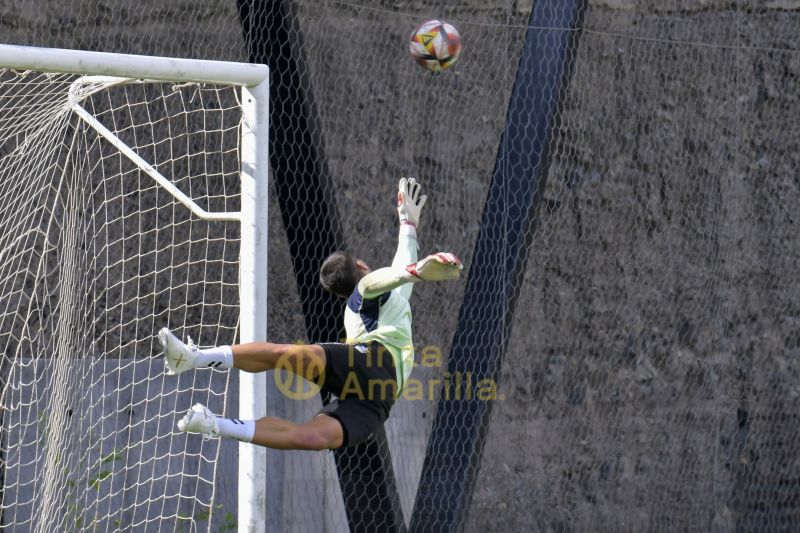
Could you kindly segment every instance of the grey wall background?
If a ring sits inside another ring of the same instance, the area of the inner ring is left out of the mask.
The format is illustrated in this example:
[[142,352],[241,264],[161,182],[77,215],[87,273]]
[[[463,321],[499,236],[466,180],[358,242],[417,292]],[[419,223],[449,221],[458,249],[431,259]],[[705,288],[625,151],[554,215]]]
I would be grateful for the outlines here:
[[[795,530],[799,521],[800,469],[797,459],[800,337],[798,333],[798,132],[800,3],[793,1],[606,1],[590,2],[560,130],[554,140],[554,157],[500,386],[504,400],[496,402],[467,529],[495,531]],[[333,176],[348,245],[372,265],[390,260],[396,231],[392,200],[398,177],[412,173],[424,180],[430,199],[421,227],[421,253],[446,248],[461,253],[470,276],[494,274],[469,271],[470,259],[531,2],[344,2],[328,0],[296,3],[326,156]],[[245,56],[234,2],[193,2],[0,2],[0,40],[9,43],[241,61]],[[297,475],[286,488],[284,527],[298,530],[324,506],[330,531],[343,528],[328,459],[288,453],[286,470]],[[270,205],[270,336],[276,340],[302,339],[304,327],[277,205]],[[399,404],[388,429],[405,512],[410,509],[435,402]],[[436,16],[458,26],[466,46],[458,67],[440,77],[427,74],[406,57],[404,41],[417,22]],[[415,344],[449,350],[464,284],[419,287],[414,294]],[[284,405],[289,415],[298,420],[313,413],[313,405]],[[438,378],[439,369],[416,368],[416,378]]]

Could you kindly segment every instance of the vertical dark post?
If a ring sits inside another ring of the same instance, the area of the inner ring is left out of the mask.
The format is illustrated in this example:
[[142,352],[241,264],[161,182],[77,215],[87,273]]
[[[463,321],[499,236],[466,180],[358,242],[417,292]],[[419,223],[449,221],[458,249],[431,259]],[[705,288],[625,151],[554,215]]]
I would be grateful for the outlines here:
[[[270,165],[288,241],[308,334],[309,341],[334,341],[344,337],[342,322],[343,305],[337,298],[323,290],[318,283],[319,267],[326,256],[345,245],[333,196],[334,189],[327,166],[316,120],[317,114],[305,67],[302,37],[290,0],[236,0],[250,61],[267,64],[271,70],[270,97],[271,120],[270,143]],[[358,446],[334,452],[346,511],[351,531],[400,531],[405,529],[393,472],[390,452],[383,428],[371,440]]]
[[[539,0],[532,11],[493,174],[470,271],[470,275],[448,364],[448,372],[453,376],[471,374],[473,386],[484,379],[497,381],[524,272],[538,205],[544,192],[549,166],[550,141],[559,119],[559,105],[568,85],[585,8],[585,0]],[[446,400],[443,395],[438,402],[437,413],[429,442],[412,518],[411,531],[456,531],[463,527],[472,497],[493,403],[480,398]]]
[[311,341],[341,339],[341,302],[320,287],[318,281],[319,267],[326,256],[345,245],[339,218],[333,199],[333,190],[316,119],[316,111],[305,68],[302,37],[289,0],[237,0],[250,62],[268,64],[271,73],[270,90],[270,166],[290,250],[309,337]]

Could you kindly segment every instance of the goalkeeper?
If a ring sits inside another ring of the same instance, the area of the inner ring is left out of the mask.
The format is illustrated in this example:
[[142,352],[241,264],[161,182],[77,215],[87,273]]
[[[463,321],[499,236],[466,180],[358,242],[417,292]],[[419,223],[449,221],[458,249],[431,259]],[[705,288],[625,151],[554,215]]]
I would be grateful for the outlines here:
[[184,344],[165,327],[159,333],[159,340],[164,349],[165,363],[169,374],[177,374],[192,368],[235,368],[250,372],[260,372],[280,368],[315,382],[336,397],[309,421],[300,424],[274,417],[264,417],[257,420],[242,420],[218,417],[202,404],[195,404],[177,424],[180,430],[212,437],[222,436],[277,449],[323,450],[355,445],[364,441],[384,423],[411,372],[414,358],[409,300],[414,282],[458,279],[462,266],[458,258],[448,253],[432,254],[417,263],[417,234],[420,212],[426,201],[418,181],[402,178],[396,200],[400,223],[398,248],[391,266],[372,271],[363,261],[346,252],[334,252],[324,262],[320,271],[320,282],[324,288],[347,300],[344,319],[348,342],[304,345],[257,342],[199,350],[191,342]]

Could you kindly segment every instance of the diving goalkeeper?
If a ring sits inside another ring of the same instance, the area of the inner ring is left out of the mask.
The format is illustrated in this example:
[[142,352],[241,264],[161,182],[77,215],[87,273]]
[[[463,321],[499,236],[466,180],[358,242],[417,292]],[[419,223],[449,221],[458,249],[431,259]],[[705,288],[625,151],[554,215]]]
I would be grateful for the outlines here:
[[458,279],[462,267],[460,260],[451,253],[436,253],[417,262],[417,234],[420,212],[426,201],[418,181],[402,178],[397,196],[397,206],[400,222],[398,248],[391,266],[372,271],[365,262],[346,252],[335,252],[326,259],[319,270],[322,287],[347,300],[344,319],[348,342],[303,345],[257,342],[199,350],[190,342],[185,345],[165,327],[159,333],[159,341],[163,347],[167,372],[174,375],[195,368],[235,368],[250,372],[260,372],[280,368],[317,383],[336,397],[309,421],[300,424],[274,417],[264,417],[257,420],[243,420],[218,417],[202,404],[195,404],[178,423],[179,430],[211,437],[222,436],[277,449],[321,450],[352,446],[364,441],[384,423],[411,372],[414,359],[409,300],[415,282]]

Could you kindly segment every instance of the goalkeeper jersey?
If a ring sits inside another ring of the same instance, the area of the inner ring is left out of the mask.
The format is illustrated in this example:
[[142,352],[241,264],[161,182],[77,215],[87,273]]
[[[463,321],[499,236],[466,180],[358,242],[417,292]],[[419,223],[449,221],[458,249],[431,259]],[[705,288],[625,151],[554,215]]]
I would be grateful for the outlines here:
[[[362,296],[357,285],[347,302],[344,319],[348,343],[375,341],[380,343],[389,350],[395,363],[398,387],[397,392],[398,397],[411,372],[414,361],[414,352],[411,327],[412,317],[409,301],[414,284],[408,283],[369,300]],[[401,232],[397,251],[391,267],[403,267],[417,261],[417,241],[414,232],[407,230]]]

